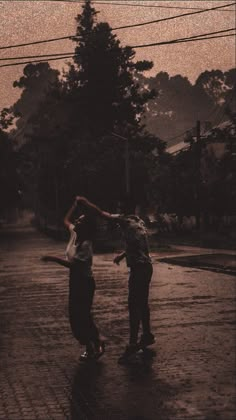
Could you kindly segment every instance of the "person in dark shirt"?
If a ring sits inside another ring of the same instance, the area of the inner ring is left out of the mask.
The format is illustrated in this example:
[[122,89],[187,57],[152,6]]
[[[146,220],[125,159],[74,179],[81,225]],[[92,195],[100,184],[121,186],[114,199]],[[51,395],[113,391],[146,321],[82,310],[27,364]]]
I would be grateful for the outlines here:
[[[77,196],[77,201],[92,210],[97,214],[106,219],[116,221],[121,228],[124,236],[125,244],[125,251],[114,258],[114,263],[119,264],[121,260],[125,258],[127,265],[130,269],[129,282],[128,303],[130,331],[129,343],[126,347],[124,354],[119,358],[120,362],[127,360],[137,353],[138,349],[143,349],[147,346],[154,344],[155,340],[154,336],[151,331],[150,324],[150,313],[148,301],[149,297],[149,288],[153,270],[149,251],[146,227],[142,219],[136,215],[120,214],[112,214],[102,210],[84,197]],[[139,342],[138,336],[140,324],[142,324],[143,333]]]

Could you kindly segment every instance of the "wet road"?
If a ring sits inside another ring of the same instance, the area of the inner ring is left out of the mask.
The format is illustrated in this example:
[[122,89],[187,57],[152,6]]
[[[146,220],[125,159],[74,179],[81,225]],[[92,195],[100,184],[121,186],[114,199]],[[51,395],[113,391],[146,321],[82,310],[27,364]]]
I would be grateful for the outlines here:
[[0,420],[90,419],[119,420],[219,419],[228,420],[236,417],[236,359],[235,355],[236,333],[236,282],[234,277],[222,274],[159,263],[157,254],[153,255],[154,267],[150,301],[153,331],[157,340],[155,347],[157,354],[152,360],[144,360],[134,366],[119,366],[117,360],[127,341],[128,333],[127,294],[127,270],[123,264],[119,268],[112,264],[113,254],[96,255],[94,259],[94,270],[97,286],[93,312],[107,343],[107,352],[99,362],[83,365],[78,361],[81,350],[71,334],[67,314],[68,284],[68,273],[65,268],[40,262],[39,256],[50,253],[63,256],[64,245],[47,238],[31,229],[8,233],[0,242],[0,370]]

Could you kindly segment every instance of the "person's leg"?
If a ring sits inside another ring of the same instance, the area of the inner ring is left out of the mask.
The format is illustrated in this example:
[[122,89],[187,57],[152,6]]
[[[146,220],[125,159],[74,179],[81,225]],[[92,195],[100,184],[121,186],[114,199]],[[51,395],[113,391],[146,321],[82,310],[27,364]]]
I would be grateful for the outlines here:
[[91,296],[87,279],[80,267],[76,265],[71,268],[70,273],[69,301],[69,318],[72,332],[74,336],[80,343],[80,344],[89,346],[90,340],[90,316],[91,300]]
[[138,340],[138,335],[141,318],[142,312],[142,286],[139,280],[139,272],[136,267],[131,270],[129,281],[129,288],[128,303],[129,313],[130,335],[130,345],[136,345]]
[[141,346],[139,347],[145,347],[154,343],[155,342],[155,338],[153,334],[151,333],[150,320],[150,311],[148,302],[149,296],[149,287],[153,271],[151,263],[147,265],[145,265],[140,273],[142,276],[140,279],[142,286],[142,305],[141,303],[142,310],[141,319],[143,331],[139,345]]
[[69,290],[69,320],[73,336],[80,342],[80,335],[78,318],[78,300],[79,292],[78,281],[79,281],[78,277],[79,273],[74,267],[70,269]]
[[99,331],[94,320],[92,312],[92,308],[93,300],[95,289],[95,282],[93,277],[89,277],[91,278],[88,278],[89,292],[90,299],[89,300],[89,332],[90,340],[93,344],[94,352],[95,359],[101,357],[105,350],[105,345],[104,341],[101,340]]
[[129,325],[130,329],[129,334],[130,334],[129,339],[129,343],[126,347],[125,351],[119,358],[118,362],[122,364],[128,362],[132,362],[134,357],[135,360],[138,349],[139,349],[138,344],[138,333],[140,324],[141,316],[140,306],[139,302],[139,298],[140,294],[138,289],[138,285],[136,281],[136,277],[137,273],[132,269],[130,273],[129,282],[128,302],[129,318]]
[[152,266],[153,265],[149,264],[144,266],[140,274],[141,276],[140,281],[141,279],[142,287],[142,302],[141,307],[142,305],[142,311],[141,318],[143,330],[143,334],[147,335],[150,334],[150,312],[148,300],[149,298],[149,287],[153,271]]
[[88,321],[89,327],[88,325],[89,332],[89,336],[92,342],[93,341],[99,340],[99,332],[97,327],[94,321],[92,311],[93,300],[95,291],[95,282],[93,277],[89,277],[87,278],[88,288],[88,308],[87,306],[88,314]]

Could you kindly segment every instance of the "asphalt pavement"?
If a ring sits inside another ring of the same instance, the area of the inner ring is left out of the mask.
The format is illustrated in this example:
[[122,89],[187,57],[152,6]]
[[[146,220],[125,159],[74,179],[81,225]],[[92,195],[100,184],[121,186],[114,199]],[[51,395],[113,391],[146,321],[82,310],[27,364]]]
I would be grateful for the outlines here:
[[[156,338],[155,351],[157,356],[140,358],[136,364],[125,366],[119,365],[117,361],[128,340],[127,284],[128,271],[124,263],[117,267],[112,262],[113,254],[94,255],[94,271],[97,287],[94,303],[94,316],[106,341],[106,353],[99,361],[85,364],[78,361],[82,349],[71,334],[68,318],[68,272],[66,268],[40,262],[40,255],[47,254],[64,255],[65,244],[46,237],[29,227],[7,230],[0,238],[0,420],[61,420],[66,419],[137,420],[214,419],[228,420],[236,418],[236,281],[232,275],[189,267],[160,262],[161,255],[157,252],[153,253],[154,271],[150,293],[150,301],[152,328]],[[201,254],[202,250],[188,249],[187,254]],[[181,249],[182,256],[187,250]]]

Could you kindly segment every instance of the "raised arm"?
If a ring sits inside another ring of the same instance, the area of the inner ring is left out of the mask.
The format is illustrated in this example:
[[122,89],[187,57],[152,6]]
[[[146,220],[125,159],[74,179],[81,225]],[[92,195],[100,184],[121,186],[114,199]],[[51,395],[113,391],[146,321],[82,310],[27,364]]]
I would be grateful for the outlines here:
[[75,200],[75,201],[71,207],[66,214],[64,218],[64,225],[69,229],[70,224],[71,226],[72,221],[71,219],[77,206],[77,200]]
[[117,218],[117,216],[113,215],[110,213],[101,209],[93,203],[88,200],[87,198],[79,196],[77,196],[76,199],[77,203],[85,206],[89,209],[93,211],[95,214],[100,216],[106,219],[110,219],[109,220],[113,219],[113,220]]

